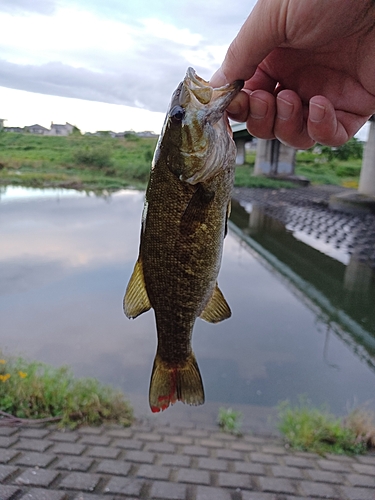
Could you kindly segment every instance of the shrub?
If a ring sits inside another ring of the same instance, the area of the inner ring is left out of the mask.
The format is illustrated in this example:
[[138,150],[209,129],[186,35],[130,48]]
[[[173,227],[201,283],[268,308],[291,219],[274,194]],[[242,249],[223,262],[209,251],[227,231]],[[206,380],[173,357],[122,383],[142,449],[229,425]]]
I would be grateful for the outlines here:
[[111,153],[109,148],[105,146],[95,146],[91,147],[87,146],[79,149],[74,153],[74,159],[75,163],[102,168],[107,167],[111,165]]

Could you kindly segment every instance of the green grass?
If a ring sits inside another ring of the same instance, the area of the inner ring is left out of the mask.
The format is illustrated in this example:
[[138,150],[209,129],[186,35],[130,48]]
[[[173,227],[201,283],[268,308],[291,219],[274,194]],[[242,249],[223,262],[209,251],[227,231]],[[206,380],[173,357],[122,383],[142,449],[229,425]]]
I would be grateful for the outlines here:
[[[282,402],[279,406],[279,423],[278,427],[288,443],[291,447],[300,450],[313,452],[323,455],[327,453],[342,454],[360,454],[365,452],[367,447],[375,445],[375,437],[374,428],[369,424],[366,429],[360,416],[360,412],[356,415],[353,413],[346,419],[337,418],[324,409],[319,409],[313,408],[305,398],[301,398],[298,405],[293,406],[288,402]],[[367,434],[371,432],[374,439],[373,445]],[[372,419],[367,419],[368,424]]]
[[35,187],[74,187],[78,189],[94,190],[115,190],[130,186],[144,188],[147,182],[156,139],[149,138],[129,137],[121,139],[117,138],[73,135],[66,137],[37,136],[28,134],[3,133],[0,136],[0,184],[6,185],[10,184]]
[[241,424],[242,414],[239,412],[237,412],[230,408],[219,408],[218,416],[217,420],[218,424],[222,431],[228,433],[233,434],[238,436],[241,435]]
[[[99,192],[103,190],[112,191],[127,187],[146,188],[153,154],[156,144],[156,139],[138,137],[132,133],[121,139],[103,135],[102,137],[73,135],[66,137],[45,136],[0,132],[0,185],[19,185],[27,187],[68,187]],[[297,152],[295,173],[306,177],[314,184],[334,184],[347,187],[357,188],[362,161],[359,157],[353,157],[343,160],[335,149],[330,155],[323,147],[321,152],[310,150]],[[294,184],[261,176],[253,176],[256,151],[246,152],[246,164],[236,168],[235,187],[270,188],[274,189],[295,187]]]
[[132,423],[133,418],[132,409],[122,393],[109,386],[104,386],[95,379],[91,378],[75,378],[69,368],[65,367],[55,368],[40,362],[31,362],[19,357],[1,357],[0,362],[0,410],[14,417],[22,419],[53,419],[58,420],[60,426],[75,427],[82,424],[97,425],[107,422],[113,422],[128,426]]

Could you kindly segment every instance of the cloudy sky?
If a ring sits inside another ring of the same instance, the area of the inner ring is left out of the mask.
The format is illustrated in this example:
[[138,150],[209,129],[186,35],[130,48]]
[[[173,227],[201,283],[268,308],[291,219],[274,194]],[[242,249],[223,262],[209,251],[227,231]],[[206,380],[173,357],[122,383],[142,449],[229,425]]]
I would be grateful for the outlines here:
[[160,131],[170,95],[184,75],[188,66],[193,66],[199,75],[208,79],[219,66],[231,41],[255,4],[255,0],[114,0],[0,0],[1,39],[0,44],[0,118],[6,118],[5,126],[23,126],[38,123],[48,127],[51,121],[58,123],[70,122],[84,131],[109,130],[121,131],[130,129]]

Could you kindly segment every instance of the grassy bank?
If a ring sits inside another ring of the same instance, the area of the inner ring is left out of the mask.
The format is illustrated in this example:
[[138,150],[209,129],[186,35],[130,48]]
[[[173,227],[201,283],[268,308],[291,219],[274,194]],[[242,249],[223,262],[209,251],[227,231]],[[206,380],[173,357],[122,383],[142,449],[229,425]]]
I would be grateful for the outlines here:
[[2,418],[11,423],[33,422],[37,423],[40,419],[45,422],[57,422],[61,426],[75,427],[82,424],[91,425],[97,425],[107,422],[112,422],[124,425],[131,425],[133,418],[132,409],[122,393],[109,386],[104,386],[95,379],[89,378],[75,378],[69,368],[65,367],[55,368],[40,362],[31,362],[19,357],[5,357],[0,352],[0,413]]
[[[152,158],[157,139],[139,137],[133,134],[121,139],[104,136],[100,137],[73,135],[66,137],[54,137],[0,132],[0,185],[19,185],[27,187],[63,187],[97,191],[107,190],[112,191],[130,186],[143,189],[147,183]],[[307,177],[314,184],[332,184],[357,188],[362,160],[360,156],[361,151],[350,152],[344,159],[334,150],[323,148],[315,151],[297,151],[296,164],[296,174]],[[236,167],[235,186],[246,187],[267,187],[276,189],[282,187],[295,187],[282,181],[253,176],[255,152],[247,152],[245,165]]]
[[53,137],[24,134],[6,133],[2,132],[0,136],[0,185],[20,185],[30,187],[67,187],[90,190],[114,190],[130,186],[139,187],[144,187],[147,181],[156,140],[151,138],[141,138],[131,135],[123,139],[74,135],[66,137]]

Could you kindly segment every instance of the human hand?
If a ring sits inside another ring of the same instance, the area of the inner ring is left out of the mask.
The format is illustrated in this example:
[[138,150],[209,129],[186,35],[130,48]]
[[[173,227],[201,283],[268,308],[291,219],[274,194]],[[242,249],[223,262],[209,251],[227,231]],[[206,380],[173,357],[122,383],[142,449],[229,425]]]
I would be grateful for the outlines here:
[[375,111],[375,2],[371,0],[259,0],[229,48],[221,68],[211,78],[211,85],[217,87],[238,79],[245,80],[244,88],[227,109],[230,119],[246,122],[249,132],[259,138],[268,139],[276,138],[293,147],[303,149],[313,146],[315,142],[332,146],[339,146],[351,138]]

